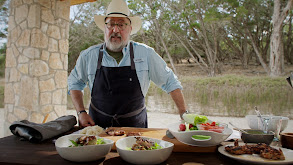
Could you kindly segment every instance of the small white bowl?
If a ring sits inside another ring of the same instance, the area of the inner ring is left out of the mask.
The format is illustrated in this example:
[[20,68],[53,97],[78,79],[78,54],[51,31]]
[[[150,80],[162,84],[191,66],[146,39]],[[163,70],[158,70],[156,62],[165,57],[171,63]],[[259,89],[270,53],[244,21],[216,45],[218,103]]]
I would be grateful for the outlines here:
[[118,140],[117,140],[115,144],[118,152],[122,159],[126,161],[127,162],[134,164],[158,164],[163,162],[168,159],[168,158],[171,154],[174,146],[174,144],[166,141],[147,137],[139,136],[141,137],[157,143],[162,147],[162,149],[148,150],[143,150],[137,151],[127,150],[127,148],[131,148],[136,142],[136,140],[135,136],[131,136],[129,137],[122,138]]
[[[183,131],[179,131],[179,126],[181,123],[182,122],[178,122],[170,125],[168,127],[169,130],[176,139],[181,142],[188,145],[195,146],[204,147],[215,146],[219,144],[225,140],[233,133],[232,129],[225,127],[222,133],[214,132],[215,131],[199,130]],[[194,135],[203,135],[212,137],[208,140],[203,141],[195,140],[191,137]]]
[[[106,156],[110,151],[114,143],[114,141],[109,139],[103,138],[106,143],[107,144],[94,145],[90,145],[74,147],[68,147],[72,144],[70,140],[75,140],[79,137],[84,136],[84,134],[69,134],[71,135],[66,135],[58,138],[55,143],[55,146],[57,151],[61,157],[67,160],[75,162],[85,162],[94,161],[102,158]],[[102,138],[97,136],[96,136],[98,138]]]

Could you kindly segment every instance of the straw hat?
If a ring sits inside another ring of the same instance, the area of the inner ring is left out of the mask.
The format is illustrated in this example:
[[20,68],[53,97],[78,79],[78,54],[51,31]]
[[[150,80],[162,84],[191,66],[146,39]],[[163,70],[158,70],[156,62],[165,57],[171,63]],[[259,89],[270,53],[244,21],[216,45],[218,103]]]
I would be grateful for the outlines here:
[[105,30],[105,18],[110,17],[126,17],[130,19],[132,28],[131,35],[137,33],[141,27],[142,23],[142,21],[139,16],[136,16],[130,17],[130,11],[125,1],[123,0],[112,0],[112,1],[109,5],[106,14],[106,16],[99,15],[95,15],[94,18],[94,20],[97,26],[103,31]]

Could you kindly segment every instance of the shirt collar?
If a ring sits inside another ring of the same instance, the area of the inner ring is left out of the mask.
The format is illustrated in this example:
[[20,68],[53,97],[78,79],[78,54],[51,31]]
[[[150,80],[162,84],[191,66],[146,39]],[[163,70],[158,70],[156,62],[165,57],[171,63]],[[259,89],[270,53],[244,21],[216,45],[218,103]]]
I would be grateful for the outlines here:
[[130,42],[132,41],[128,41],[128,42],[127,46],[122,49],[123,56],[125,54],[127,53],[125,52],[129,53],[130,51]]

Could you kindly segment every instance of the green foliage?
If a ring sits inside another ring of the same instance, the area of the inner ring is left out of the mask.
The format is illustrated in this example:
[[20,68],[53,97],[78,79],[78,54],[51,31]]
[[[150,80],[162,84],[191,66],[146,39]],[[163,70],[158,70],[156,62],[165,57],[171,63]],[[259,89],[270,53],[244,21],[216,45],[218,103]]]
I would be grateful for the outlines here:
[[8,24],[7,26],[8,22],[8,1],[4,0],[0,0],[0,40],[2,40],[2,39],[7,37],[7,32],[8,34],[7,30]]
[[97,10],[101,12],[105,10],[105,5],[107,5],[111,1],[109,0],[106,1],[102,1],[100,5],[98,2],[82,4],[83,5],[78,5],[78,11],[82,11],[79,13],[80,14],[75,16],[75,19],[71,20],[71,24],[69,34],[69,43],[68,64],[68,71],[70,72],[73,68],[77,59],[78,58],[81,51],[86,49],[94,45],[99,44],[104,42],[103,36],[103,32],[97,27],[93,19],[94,16]]
[[3,77],[4,77],[5,73],[5,64],[6,60],[5,62],[6,56],[6,44],[3,44],[5,45],[1,47],[0,50],[0,78]]

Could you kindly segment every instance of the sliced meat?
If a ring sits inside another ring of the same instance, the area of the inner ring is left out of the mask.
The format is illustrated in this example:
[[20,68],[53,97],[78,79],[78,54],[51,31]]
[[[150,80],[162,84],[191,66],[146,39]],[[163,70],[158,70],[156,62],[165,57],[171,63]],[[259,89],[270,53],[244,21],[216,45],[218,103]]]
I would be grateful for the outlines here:
[[140,137],[135,137],[136,139],[136,143],[133,145],[131,149],[134,150],[149,150],[152,149],[150,148],[154,146],[154,142],[152,142],[144,138]]
[[141,136],[143,134],[140,132],[129,132],[125,135],[128,136]]
[[267,159],[280,160],[285,160],[285,157],[281,149],[279,147],[279,150],[269,146],[270,145],[264,144],[249,145],[245,144],[244,146],[239,146],[238,141],[237,139],[234,143],[234,146],[226,146],[225,149],[228,152],[232,154],[238,155],[247,154],[260,154],[260,156]]
[[125,133],[125,131],[123,130],[116,129],[118,130],[112,129],[110,129],[106,131],[107,134],[111,136],[123,136]]
[[94,136],[82,136],[78,138],[74,141],[78,144],[87,145],[88,145],[89,142],[96,139],[96,137]]
[[285,160],[285,157],[281,149],[278,150],[274,148],[270,147],[266,148],[265,149],[260,151],[260,156],[267,159],[280,160]]

